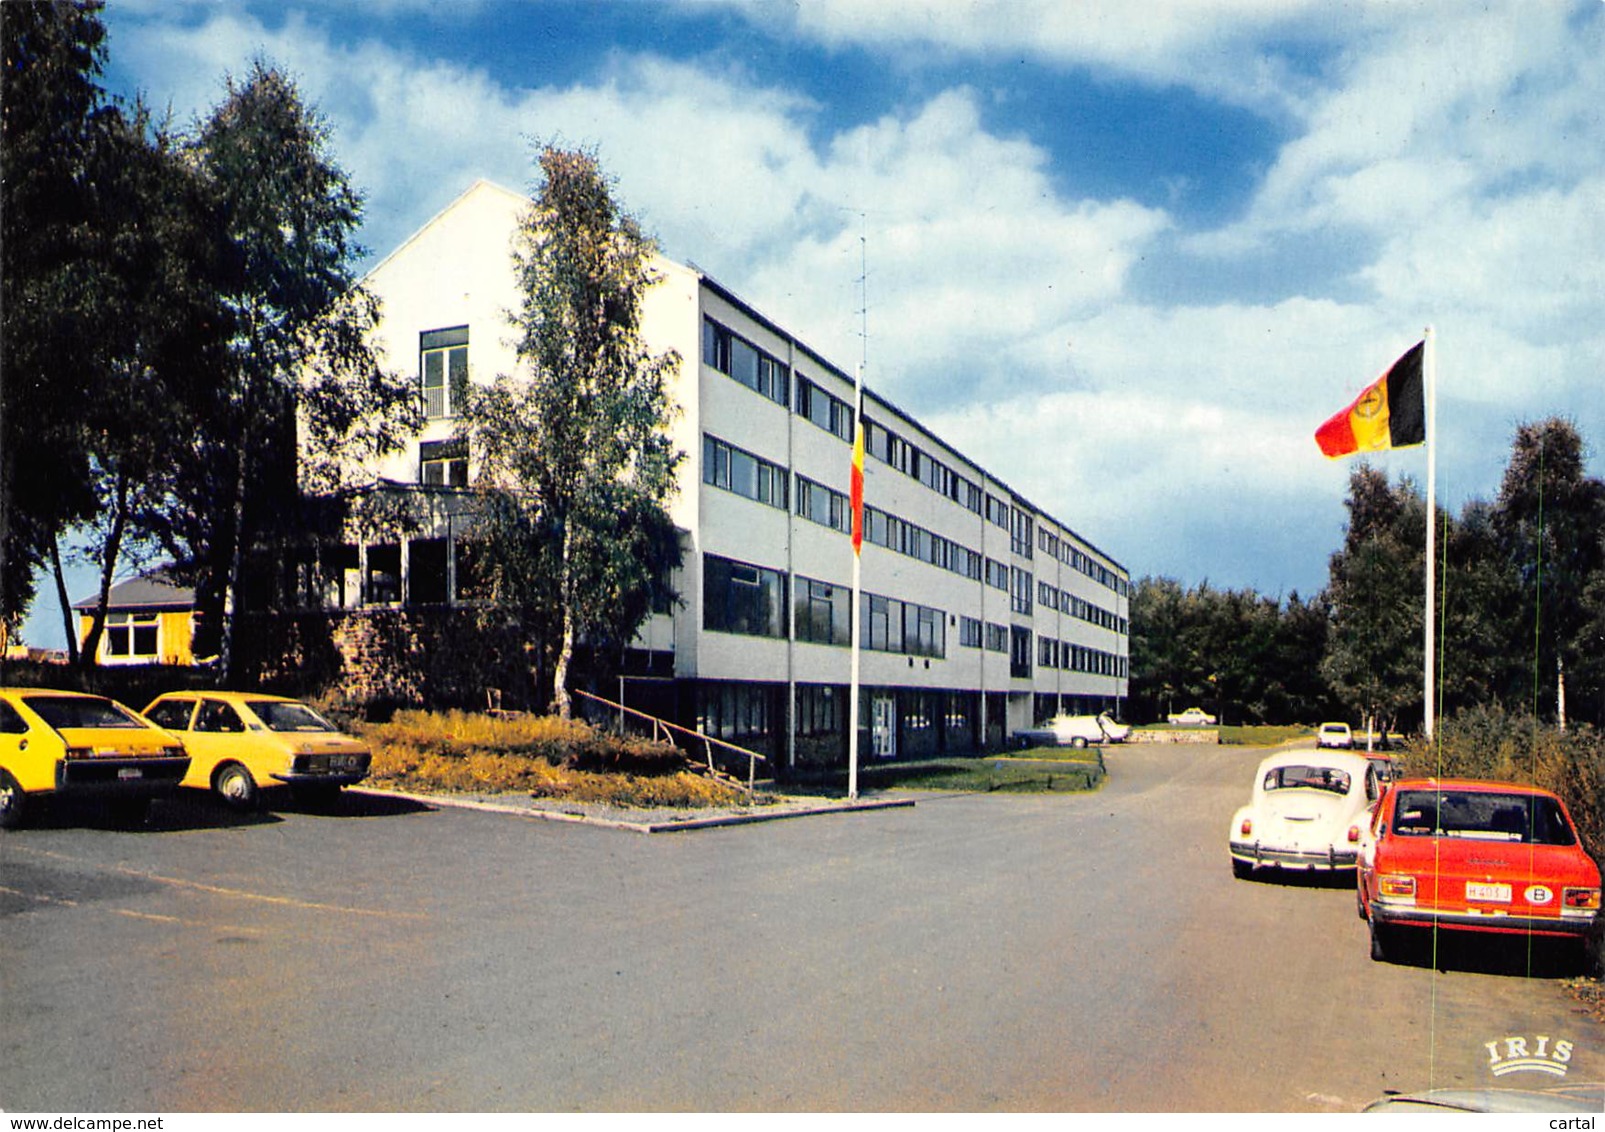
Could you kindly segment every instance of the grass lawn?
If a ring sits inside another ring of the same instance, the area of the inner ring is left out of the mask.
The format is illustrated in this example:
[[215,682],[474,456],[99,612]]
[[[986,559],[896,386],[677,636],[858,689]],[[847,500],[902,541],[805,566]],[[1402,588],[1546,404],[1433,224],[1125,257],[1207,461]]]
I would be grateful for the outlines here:
[[1079,792],[1098,788],[1105,775],[1095,752],[1062,750],[1055,748],[1038,748],[1009,754],[970,758],[948,758],[926,761],[860,766],[859,777],[861,786],[874,789],[946,790],[968,792],[1007,790],[1017,792]]

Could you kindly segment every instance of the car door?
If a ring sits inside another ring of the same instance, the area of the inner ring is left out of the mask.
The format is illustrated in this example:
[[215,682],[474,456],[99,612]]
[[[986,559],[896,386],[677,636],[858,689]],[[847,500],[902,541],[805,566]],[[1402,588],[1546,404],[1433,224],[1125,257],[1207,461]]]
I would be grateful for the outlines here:
[[205,788],[209,787],[211,767],[198,757],[192,740],[191,721],[197,702],[191,697],[164,697],[150,704],[142,714],[155,725],[177,736],[183,743],[191,758],[191,765],[181,785]]
[[288,770],[288,758],[283,743],[260,723],[233,703],[222,699],[203,696],[196,713],[192,733],[201,745],[213,767],[227,761],[239,762],[248,768],[258,787],[276,785],[273,775]]

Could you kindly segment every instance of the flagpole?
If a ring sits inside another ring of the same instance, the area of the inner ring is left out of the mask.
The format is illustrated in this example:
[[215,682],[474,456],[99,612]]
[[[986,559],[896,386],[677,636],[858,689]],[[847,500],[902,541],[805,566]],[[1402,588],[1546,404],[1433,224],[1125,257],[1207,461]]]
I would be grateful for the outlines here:
[[1435,330],[1429,325],[1425,330],[1423,358],[1423,380],[1426,412],[1425,443],[1427,458],[1426,489],[1426,518],[1424,648],[1424,734],[1430,741],[1434,732],[1434,697],[1436,678],[1436,360]]
[[[852,521],[855,525],[852,571],[849,725],[848,799],[858,799],[858,775],[860,708],[860,641],[862,616],[861,599],[861,556],[859,542],[863,530],[862,487],[858,488],[858,499]],[[863,449],[864,429],[862,417],[863,395],[863,368],[861,364],[855,374],[855,465]],[[862,475],[862,467],[855,467],[855,475]]]

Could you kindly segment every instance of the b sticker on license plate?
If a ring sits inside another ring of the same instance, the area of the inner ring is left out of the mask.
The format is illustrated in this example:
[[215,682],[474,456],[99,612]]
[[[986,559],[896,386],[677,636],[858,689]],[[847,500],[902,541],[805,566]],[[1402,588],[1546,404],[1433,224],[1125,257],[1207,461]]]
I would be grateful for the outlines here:
[[120,768],[117,773],[119,779],[138,779],[142,777],[142,770],[138,768]]
[[1510,903],[1512,898],[1512,890],[1509,884],[1492,884],[1468,882],[1466,886],[1466,897],[1468,901],[1480,901],[1498,903]]

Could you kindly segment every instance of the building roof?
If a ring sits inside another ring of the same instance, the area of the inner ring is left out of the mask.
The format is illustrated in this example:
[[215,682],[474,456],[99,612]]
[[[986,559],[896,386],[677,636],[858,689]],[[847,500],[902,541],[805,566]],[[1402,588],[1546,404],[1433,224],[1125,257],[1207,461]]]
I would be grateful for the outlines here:
[[[164,566],[115,584],[111,587],[108,597],[108,610],[172,610],[192,608],[196,602],[193,588],[179,584],[170,575],[168,566]],[[73,604],[73,610],[83,613],[91,612],[98,603],[98,593],[85,598]]]

